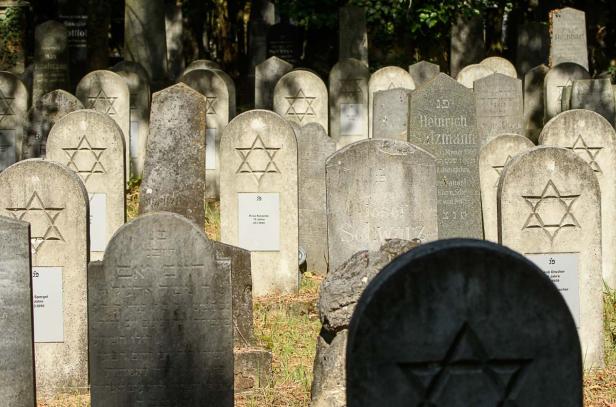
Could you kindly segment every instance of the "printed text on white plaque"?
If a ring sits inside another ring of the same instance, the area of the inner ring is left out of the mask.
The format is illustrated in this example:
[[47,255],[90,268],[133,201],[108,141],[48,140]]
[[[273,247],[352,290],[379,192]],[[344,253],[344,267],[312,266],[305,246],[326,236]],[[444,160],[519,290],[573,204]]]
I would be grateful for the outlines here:
[[239,246],[250,251],[280,251],[280,218],[279,193],[238,193],[239,233]]

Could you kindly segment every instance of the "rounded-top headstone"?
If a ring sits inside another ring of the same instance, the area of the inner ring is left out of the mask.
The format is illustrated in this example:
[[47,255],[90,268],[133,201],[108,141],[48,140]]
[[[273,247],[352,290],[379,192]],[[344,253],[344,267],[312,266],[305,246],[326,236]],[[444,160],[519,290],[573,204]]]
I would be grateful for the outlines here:
[[386,66],[376,71],[370,76],[369,85],[369,137],[372,137],[373,126],[372,125],[374,119],[373,116],[373,106],[376,92],[384,90],[388,90],[398,88],[402,88],[410,90],[414,90],[416,87],[415,83],[408,71],[396,66]]
[[329,130],[328,111],[328,91],[326,86],[319,76],[309,70],[299,69],[284,75],[277,83],[274,92],[273,110],[284,118],[294,122],[301,126],[314,122],[320,124],[324,129]]
[[543,81],[544,103],[544,123],[546,123],[553,117],[562,111],[563,101],[563,89],[572,86],[574,80],[583,79],[590,79],[590,73],[582,66],[572,62],[566,62],[552,67],[545,76]]
[[362,294],[351,321],[347,347],[347,407],[380,406],[531,406],[554,405],[569,407],[582,405],[582,357],[574,322],[560,293],[541,270],[515,252],[488,242],[469,240],[447,240],[420,246],[395,259],[376,276]]
[[216,62],[210,60],[204,59],[200,59],[192,62],[188,65],[182,74],[182,75],[186,75],[188,73],[193,70],[200,69],[221,69],[221,66]]
[[495,56],[486,58],[480,62],[480,65],[487,67],[493,71],[517,79],[518,75],[514,65],[508,60],[504,58]]
[[467,66],[460,71],[457,76],[456,79],[458,82],[468,88],[473,89],[475,81],[494,74],[494,71],[488,67],[484,65],[478,64],[473,64]]

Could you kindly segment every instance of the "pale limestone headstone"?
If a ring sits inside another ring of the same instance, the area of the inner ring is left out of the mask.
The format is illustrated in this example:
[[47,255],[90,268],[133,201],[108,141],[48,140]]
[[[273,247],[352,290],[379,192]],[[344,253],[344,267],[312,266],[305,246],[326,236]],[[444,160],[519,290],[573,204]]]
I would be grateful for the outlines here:
[[220,138],[223,130],[229,121],[229,94],[224,80],[212,70],[198,69],[190,72],[181,77],[180,81],[191,87],[205,97],[206,101],[206,127],[205,131],[206,143],[205,163],[206,173],[206,199],[216,199],[219,197],[220,185],[219,177],[221,164],[220,155]]
[[458,74],[456,80],[461,84],[468,88],[473,89],[474,83],[476,81],[496,73],[491,69],[485,65],[477,64],[465,66]]
[[440,73],[440,66],[436,64],[423,60],[409,66],[409,72],[414,82],[416,87],[420,87],[425,83],[431,80],[435,77]]
[[90,211],[90,260],[101,260],[107,244],[113,235],[125,222],[125,201],[124,140],[121,131],[117,125],[109,116],[91,110],[80,110],[68,114],[58,121],[51,130],[48,138],[46,159],[64,164],[79,175],[83,182],[89,195]]
[[474,92],[476,107],[477,128],[483,144],[487,143],[492,138],[505,133],[524,134],[523,102],[522,81],[499,73],[496,73],[478,80],[474,84]]
[[479,165],[481,188],[481,204],[483,217],[484,239],[497,243],[498,241],[497,206],[497,197],[498,183],[502,172],[507,163],[515,156],[534,147],[534,143],[527,138],[518,134],[500,134],[488,141],[480,150]]
[[87,291],[86,282],[88,257],[88,194],[80,178],[71,170],[59,163],[37,159],[18,162],[0,174],[0,215],[30,223],[34,310],[34,332],[37,394],[44,397],[53,397],[59,394],[87,391],[88,380],[87,333]]
[[48,21],[37,26],[35,32],[34,66],[32,84],[32,100],[36,101],[42,96],[57,89],[68,90],[70,85],[69,76],[68,46],[67,31],[62,23],[55,21]]
[[327,230],[325,164],[327,159],[336,152],[336,142],[330,138],[322,127],[314,122],[301,128],[297,135],[298,151],[298,177],[299,199],[299,246],[305,250],[307,258],[307,271],[322,275],[328,273],[328,248],[327,244],[328,236]]
[[28,106],[28,92],[24,84],[14,75],[8,72],[0,71],[0,171],[6,168],[19,160],[22,155],[22,146],[24,138],[24,131],[26,126]]
[[514,78],[519,78],[515,67],[510,61],[506,59],[501,57],[494,56],[486,58],[480,62],[480,65],[484,66],[490,69],[496,73],[498,73]]
[[434,79],[412,93],[409,114],[409,141],[435,156],[437,164],[437,173],[439,238],[467,237],[483,239],[480,195],[479,168],[478,162],[481,143],[476,129],[475,106],[473,91],[458,83],[446,74],[441,73]]
[[273,108],[274,88],[281,77],[293,70],[293,65],[275,56],[272,56],[256,66],[255,69],[255,108],[272,110]]
[[92,109],[109,116],[117,123],[121,130],[125,141],[125,165],[126,179],[130,178],[130,169],[131,165],[130,152],[133,148],[130,142],[130,94],[128,86],[121,76],[113,72],[105,70],[98,70],[88,74],[81,79],[76,90],[76,96],[83,104],[86,109]]
[[411,95],[411,90],[400,88],[394,88],[394,89],[379,91],[374,94],[372,132],[372,138],[379,139],[396,139],[406,141],[408,137],[408,122],[409,102]]
[[221,160],[224,164],[221,173],[221,241],[250,251],[253,274],[253,292],[257,297],[278,292],[287,293],[297,292],[299,282],[298,267],[298,206],[297,145],[296,136],[291,124],[272,111],[254,110],[239,115],[226,126],[221,139]]
[[158,211],[176,212],[203,228],[205,220],[204,198],[205,194],[206,116],[206,98],[183,83],[179,83],[154,94],[153,97],[149,136],[146,152],[143,180],[141,186],[139,210],[143,213]]
[[414,90],[416,86],[409,72],[397,66],[387,66],[376,71],[370,76],[369,85],[369,137],[372,137],[373,124],[373,114],[374,94],[379,91],[397,88],[402,88],[410,90]]
[[585,12],[568,7],[567,8],[552,10],[549,15],[551,40],[550,45],[550,66],[554,67],[559,64],[567,62],[572,62],[580,65],[588,71],[588,50],[586,34],[586,29]]
[[315,74],[309,71],[303,70],[296,70],[286,74],[279,80],[274,89],[273,110],[285,119],[292,121],[301,126],[311,123],[319,123],[324,129],[328,130],[329,126],[328,115],[328,93],[327,88],[322,80]]
[[218,266],[216,246],[206,238],[201,227],[174,213],[159,212],[141,216],[122,227],[110,242],[102,263],[91,263],[88,273],[88,305],[91,321],[89,326],[90,348],[91,394],[92,407],[124,407],[161,405],[195,407],[204,405],[233,407],[233,331],[231,278],[229,270]]
[[36,405],[36,395],[34,365],[33,337],[31,272],[30,255],[30,228],[29,223],[6,217],[0,217],[0,251],[1,255],[0,268],[0,316],[0,332],[2,332],[2,344],[0,348],[0,399],[4,405],[14,407],[31,407]]
[[544,96],[544,123],[546,123],[553,117],[562,111],[563,95],[563,88],[572,85],[574,80],[585,79],[590,79],[590,75],[584,67],[574,63],[562,63],[551,68],[544,78],[543,88]]
[[584,109],[593,111],[599,114],[608,120],[613,127],[615,120],[615,96],[610,79],[586,79],[582,80],[574,80],[571,88],[570,109]]
[[46,144],[48,134],[55,122],[70,112],[84,108],[83,104],[73,95],[63,90],[56,90],[45,95],[35,102],[28,112],[28,120],[25,131],[24,140],[22,144],[22,154],[21,159],[38,158],[44,158],[46,153]]
[[195,60],[190,63],[182,73],[182,75],[185,75],[191,71],[197,69],[221,69],[221,67],[217,62],[205,59],[198,59],[200,60]]
[[405,141],[372,139],[362,141],[349,145],[338,151],[328,159],[326,165],[328,242],[330,270],[335,270],[355,253],[362,250],[377,250],[386,239],[420,240],[422,243],[438,239],[436,172],[436,163],[434,157],[425,151]]
[[531,69],[524,75],[524,109],[525,135],[535,143],[543,126],[544,110],[544,94],[543,89],[544,79],[549,69],[546,65],[542,64]]
[[470,64],[478,64],[485,56],[484,24],[481,16],[473,16],[467,17],[459,14],[457,18],[452,24],[451,30],[450,51],[450,75],[455,78],[462,69],[462,68]]
[[233,119],[236,115],[237,106],[236,108],[237,101],[236,90],[235,84],[231,76],[224,71],[220,69],[210,69],[214,72],[220,77],[222,78],[225,83],[229,97],[229,120]]
[[590,166],[576,154],[566,149],[542,146],[518,155],[504,169],[499,183],[498,202],[499,243],[524,255],[541,268],[559,288],[567,303],[578,328],[582,349],[584,368],[598,368],[604,366],[603,315],[603,283],[601,273],[602,262],[601,245],[601,209],[600,186]]
[[147,72],[141,65],[135,62],[128,61],[124,61],[115,65],[111,70],[115,72],[124,79],[128,87],[130,95],[130,125],[129,129],[130,137],[131,177],[139,177],[142,175],[149,128],[150,109],[151,97],[149,78]]
[[368,138],[368,85],[370,73],[367,65],[359,60],[350,58],[341,60],[331,69],[329,77],[329,103],[330,135],[340,148],[351,143]]
[[613,289],[616,288],[616,251],[616,207],[612,204],[616,199],[616,184],[614,180],[616,176],[616,133],[610,123],[597,113],[586,110],[570,110],[559,114],[547,123],[542,130],[539,141],[543,145],[561,147],[571,150],[589,164],[598,180],[601,190],[601,204],[603,278],[607,285]]
[[352,5],[348,5],[340,8],[339,13],[339,60],[350,58],[358,59],[368,66],[368,37],[366,25],[366,14],[364,8]]

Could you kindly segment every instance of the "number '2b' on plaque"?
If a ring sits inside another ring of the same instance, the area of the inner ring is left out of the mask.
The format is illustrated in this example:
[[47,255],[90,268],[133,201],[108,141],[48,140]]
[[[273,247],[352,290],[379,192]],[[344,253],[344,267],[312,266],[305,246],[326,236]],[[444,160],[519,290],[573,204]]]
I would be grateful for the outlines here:
[[280,251],[280,218],[279,193],[238,193],[238,208],[239,218],[238,220],[239,246],[250,251]]

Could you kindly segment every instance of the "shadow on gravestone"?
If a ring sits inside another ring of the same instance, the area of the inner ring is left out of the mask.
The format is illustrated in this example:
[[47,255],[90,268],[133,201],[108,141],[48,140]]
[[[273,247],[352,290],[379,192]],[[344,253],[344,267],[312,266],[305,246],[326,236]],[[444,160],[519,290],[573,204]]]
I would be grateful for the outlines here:
[[543,127],[544,111],[544,94],[543,89],[544,83],[544,79],[549,69],[546,65],[541,64],[527,71],[524,76],[524,107],[525,135],[536,144],[541,128]]
[[0,171],[15,163],[22,155],[22,147],[24,136],[28,106],[28,91],[24,84],[14,75],[8,72],[0,71]]
[[397,258],[384,268],[366,288],[357,305],[349,327],[346,368],[347,376],[347,407],[379,406],[440,405],[453,407],[510,405],[576,407],[582,405],[582,357],[574,322],[560,293],[545,274],[525,258],[507,248],[483,241],[457,239],[436,242],[420,246]]
[[[552,67],[547,73],[544,78],[543,84],[544,112],[544,124],[563,110],[563,102],[564,89],[572,86],[574,80],[585,79],[590,79],[590,74],[583,66],[570,62],[566,62]],[[568,100],[564,104],[569,105]]]
[[293,70],[293,65],[277,57],[273,56],[255,66],[255,109],[262,109],[273,110],[273,100],[274,88],[281,77]]
[[613,127],[615,123],[615,97],[610,79],[581,79],[579,80],[574,80],[571,88],[570,109],[586,109],[597,113],[604,117]]
[[416,86],[419,87],[425,83],[431,80],[440,73],[440,66],[436,64],[426,61],[422,60],[412,65],[410,65],[408,70]]

